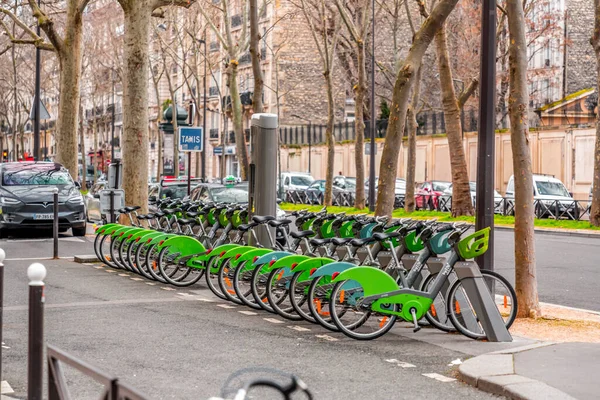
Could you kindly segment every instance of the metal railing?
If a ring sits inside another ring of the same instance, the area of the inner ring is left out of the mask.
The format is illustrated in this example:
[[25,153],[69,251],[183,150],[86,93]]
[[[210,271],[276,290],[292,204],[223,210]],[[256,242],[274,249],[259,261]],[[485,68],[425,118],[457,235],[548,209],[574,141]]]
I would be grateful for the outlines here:
[[62,366],[63,364],[73,368],[104,386],[100,399],[107,400],[145,400],[148,398],[126,384],[119,382],[118,378],[111,376],[91,365],[84,362],[53,346],[49,345],[47,347],[48,375],[48,395],[49,400],[62,400],[71,399],[72,397],[69,393],[68,383],[64,376]]
[[[580,221],[590,219],[591,201],[565,200],[535,200],[533,204],[536,218],[563,219]],[[415,195],[416,205],[416,210],[422,210],[444,212],[452,212],[452,196],[446,195],[437,196],[435,195]],[[308,192],[304,190],[289,190],[285,192],[284,201],[292,204],[323,205],[323,194],[314,192]],[[498,215],[509,216],[514,216],[515,206],[514,198],[496,198],[494,206],[494,213]],[[354,202],[355,198],[354,193],[346,192],[333,192],[332,206],[354,206]],[[405,204],[405,195],[395,195],[395,201],[394,208],[403,208]],[[472,196],[473,204],[475,205],[475,196]]]

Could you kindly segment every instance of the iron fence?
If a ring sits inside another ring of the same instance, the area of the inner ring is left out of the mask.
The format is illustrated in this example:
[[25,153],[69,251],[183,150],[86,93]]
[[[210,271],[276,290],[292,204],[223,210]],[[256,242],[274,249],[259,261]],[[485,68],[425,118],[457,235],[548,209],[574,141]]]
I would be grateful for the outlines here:
[[73,368],[104,386],[100,399],[105,400],[145,400],[148,398],[134,389],[127,385],[119,382],[118,378],[109,375],[101,371],[95,367],[80,360],[48,344],[47,349],[48,373],[48,396],[49,400],[65,400],[73,398],[69,393],[68,384],[62,369],[63,364]]
[[[589,220],[590,217],[591,201],[567,200],[535,200],[533,204],[534,208],[535,217],[539,219],[543,218],[575,220],[579,221],[584,220]],[[452,196],[446,195],[437,196],[435,195],[415,195],[416,210],[422,210],[444,212],[452,212]],[[323,205],[323,196],[321,193],[309,192],[302,190],[290,190],[285,192],[285,202],[296,204],[319,205]],[[509,216],[514,216],[515,208],[515,203],[514,198],[496,198],[494,202],[494,213],[498,215]],[[355,197],[353,193],[345,192],[333,192],[332,206],[354,206]],[[405,204],[405,196],[396,194],[394,208],[403,208]],[[474,206],[476,201],[475,196],[471,196]]]

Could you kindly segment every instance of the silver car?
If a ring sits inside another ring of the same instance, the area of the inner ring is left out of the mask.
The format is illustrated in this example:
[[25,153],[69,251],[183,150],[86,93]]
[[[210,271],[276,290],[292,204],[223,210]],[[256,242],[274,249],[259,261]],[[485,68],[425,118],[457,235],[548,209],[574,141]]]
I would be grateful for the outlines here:
[[84,197],[87,213],[87,218],[88,222],[100,222],[106,220],[106,216],[102,215],[101,210],[100,196],[100,192],[107,187],[107,182],[97,182],[96,185],[95,183]]
[[50,162],[16,162],[14,163],[5,163],[0,166],[0,235],[5,235],[8,229],[21,228],[51,228],[54,218],[54,190],[58,190],[59,215],[59,231],[64,232],[71,228],[74,236],[86,236],[86,211],[83,197],[80,192],[78,183],[74,182],[68,171],[61,164]]

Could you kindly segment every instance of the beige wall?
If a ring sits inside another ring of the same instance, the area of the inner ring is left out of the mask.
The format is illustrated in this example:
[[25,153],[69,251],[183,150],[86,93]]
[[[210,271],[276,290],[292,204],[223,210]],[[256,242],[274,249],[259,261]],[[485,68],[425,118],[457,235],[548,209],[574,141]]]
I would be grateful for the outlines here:
[[[568,189],[573,192],[576,199],[587,199],[593,176],[593,158],[595,130],[589,129],[531,131],[529,140],[531,148],[533,169],[535,173],[550,174],[563,181]],[[451,181],[450,161],[446,136],[420,136],[417,141],[416,179],[422,181],[430,179]],[[496,153],[495,186],[499,192],[504,193],[508,181],[513,172],[510,132],[496,133]],[[308,171],[308,146],[297,148],[282,148],[282,171]],[[345,176],[354,176],[356,171],[354,159],[354,143],[336,144],[334,175],[341,171]],[[476,180],[477,148],[477,134],[467,133],[463,142],[467,161],[470,180]],[[324,179],[326,170],[326,150],[324,146],[312,146],[311,172],[316,179]],[[398,177],[405,177],[406,165],[406,152],[405,141],[399,155]],[[383,141],[377,141],[378,151],[376,157],[376,174],[379,174],[380,158],[383,147]],[[369,156],[365,156],[365,165],[369,166]]]

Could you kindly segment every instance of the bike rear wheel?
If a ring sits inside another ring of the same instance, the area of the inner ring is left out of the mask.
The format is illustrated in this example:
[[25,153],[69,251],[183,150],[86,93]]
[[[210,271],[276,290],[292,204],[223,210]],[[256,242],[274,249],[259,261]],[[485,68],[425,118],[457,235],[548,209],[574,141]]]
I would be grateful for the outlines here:
[[308,291],[311,281],[299,282],[299,278],[303,275],[304,272],[298,272],[293,275],[290,283],[289,294],[291,304],[297,314],[308,322],[316,323],[316,321],[312,315],[309,308],[308,295]]
[[252,278],[254,270],[245,268],[245,261],[243,264],[238,266],[238,267],[235,271],[233,280],[234,288],[237,296],[242,302],[244,304],[254,309],[263,309],[259,304],[257,304],[252,293]]
[[316,322],[325,328],[335,332],[340,331],[331,319],[329,308],[330,295],[334,285],[330,283],[332,277],[328,276],[323,276],[312,279],[307,296],[307,305],[311,315]]
[[112,245],[112,237],[109,235],[104,235],[100,241],[99,251],[100,255],[100,259],[103,263],[112,268],[117,269],[121,268],[114,262],[110,252]]
[[158,259],[158,266],[162,277],[170,284],[177,287],[186,287],[195,284],[203,275],[201,270],[196,270],[183,265],[183,267],[166,259],[168,255],[168,248],[166,247],[161,250]]
[[219,271],[214,271],[214,267],[220,258],[216,256],[211,258],[208,264],[204,275],[207,285],[212,292],[218,297],[225,300],[228,300],[224,293],[222,291],[219,285],[218,281],[219,275]]
[[[447,293],[440,291],[434,300],[430,308],[425,315],[426,320],[433,326],[445,332],[455,332],[456,328],[450,319],[447,312]],[[422,283],[420,290],[428,293],[438,274],[430,274]]]
[[271,306],[276,313],[284,318],[296,321],[304,319],[296,313],[291,303],[288,289],[291,278],[290,276],[285,276],[285,268],[273,269],[269,275],[266,286],[267,292],[267,298]]
[[244,303],[238,298],[234,288],[233,281],[234,273],[237,268],[231,267],[231,259],[227,259],[219,270],[218,277],[218,281],[221,292],[225,295],[227,299],[237,304],[243,305]]

